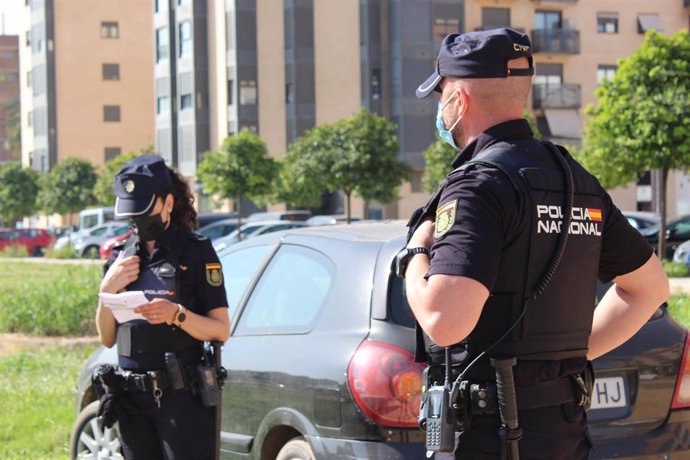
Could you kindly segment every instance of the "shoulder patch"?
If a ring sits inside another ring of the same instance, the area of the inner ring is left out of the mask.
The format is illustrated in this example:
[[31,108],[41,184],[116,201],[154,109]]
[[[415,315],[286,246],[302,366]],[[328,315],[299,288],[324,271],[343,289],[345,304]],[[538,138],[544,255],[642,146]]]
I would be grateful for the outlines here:
[[453,200],[440,205],[436,212],[436,218],[434,230],[434,238],[439,238],[448,232],[453,226],[455,222],[457,204],[457,200]]
[[223,278],[222,271],[220,263],[211,263],[205,265],[206,279],[207,283],[212,286],[217,287],[221,286],[223,282]]

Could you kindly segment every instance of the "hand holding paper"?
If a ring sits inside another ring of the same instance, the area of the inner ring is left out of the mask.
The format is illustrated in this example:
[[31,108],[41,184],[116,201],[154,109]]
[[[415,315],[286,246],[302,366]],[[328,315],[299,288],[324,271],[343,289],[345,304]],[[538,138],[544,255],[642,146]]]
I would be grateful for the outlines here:
[[142,291],[128,291],[117,294],[105,293],[99,293],[99,298],[103,305],[111,309],[116,320],[120,323],[131,321],[137,319],[146,319],[142,314],[133,312],[135,308],[143,304],[148,304],[149,301]]

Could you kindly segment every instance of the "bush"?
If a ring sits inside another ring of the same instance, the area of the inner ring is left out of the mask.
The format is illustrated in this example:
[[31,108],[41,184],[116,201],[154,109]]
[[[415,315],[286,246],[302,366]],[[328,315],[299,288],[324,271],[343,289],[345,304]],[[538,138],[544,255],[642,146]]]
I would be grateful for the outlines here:
[[0,263],[0,273],[4,274],[0,282],[0,332],[20,332],[44,335],[92,335],[96,333],[95,320],[98,287],[102,276],[102,271],[100,265],[76,265],[25,263]]
[[10,245],[0,250],[0,257],[8,257],[15,258],[28,257],[29,255],[28,250],[25,246],[21,245]]
[[44,255],[46,258],[57,259],[75,259],[79,258],[73,246],[68,244],[59,248],[50,247],[46,249]]
[[672,277],[685,277],[689,276],[690,272],[688,266],[683,263],[674,262],[663,260],[662,262],[665,270],[667,274],[667,276]]
[[686,293],[677,293],[672,295],[671,295],[668,301],[668,310],[675,320],[685,327],[690,329],[690,296]]

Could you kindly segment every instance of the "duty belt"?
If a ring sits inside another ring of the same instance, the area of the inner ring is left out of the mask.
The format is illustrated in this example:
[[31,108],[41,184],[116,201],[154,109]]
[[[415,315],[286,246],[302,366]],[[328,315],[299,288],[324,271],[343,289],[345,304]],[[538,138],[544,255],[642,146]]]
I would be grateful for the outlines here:
[[[516,392],[517,405],[519,411],[555,406],[573,402],[579,405],[587,406],[589,396],[580,376],[569,376],[525,387],[517,387]],[[465,398],[470,397],[466,404],[462,404],[471,415],[493,415],[498,414],[496,383],[478,384],[463,381],[465,389]],[[463,394],[462,389],[459,394]]]

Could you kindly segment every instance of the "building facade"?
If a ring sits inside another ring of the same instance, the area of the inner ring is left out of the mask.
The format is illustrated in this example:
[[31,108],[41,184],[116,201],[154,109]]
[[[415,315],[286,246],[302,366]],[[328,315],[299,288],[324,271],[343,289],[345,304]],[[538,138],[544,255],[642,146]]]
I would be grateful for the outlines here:
[[23,13],[20,50],[22,118],[22,163],[44,173],[68,157],[81,157],[98,166],[124,152],[136,151],[154,144],[153,49],[151,24],[153,20],[153,0],[27,0]]
[[[353,212],[360,217],[405,218],[429,196],[420,188],[424,165],[423,152],[434,140],[435,99],[416,100],[413,90],[431,71],[441,39],[449,33],[509,26],[527,32],[532,39],[536,69],[533,91],[527,109],[533,112],[542,136],[564,144],[580,145],[584,107],[595,102],[595,87],[615,73],[617,61],[640,47],[646,30],[655,29],[669,34],[688,27],[688,9],[684,0],[630,0],[624,3],[614,0],[316,0],[158,0],[167,10],[155,8],[156,53],[172,57],[156,68],[157,113],[156,135],[158,151],[178,164],[186,175],[192,175],[205,150],[216,150],[225,137],[247,127],[266,140],[270,154],[278,158],[287,152],[289,144],[317,124],[331,122],[353,114],[362,106],[388,118],[398,125],[401,158],[414,167],[413,179],[402,186],[401,199],[392,205],[371,205],[366,216],[363,203],[354,202]],[[647,209],[650,203],[649,185],[643,184],[613,191],[614,198],[622,209]],[[678,173],[669,182],[669,216],[690,211],[690,203],[681,190],[687,180]],[[327,202],[327,212],[341,212],[342,202],[334,196]],[[159,103],[169,94],[171,102]],[[190,54],[185,55],[182,48],[187,45]],[[184,45],[190,36],[193,43]]]
[[20,88],[19,80],[20,76],[19,69],[19,55],[18,51],[19,43],[19,36],[0,35],[0,162],[11,161],[19,161],[19,156],[11,150],[9,140],[10,134],[7,129],[8,119],[14,110],[19,110]]

